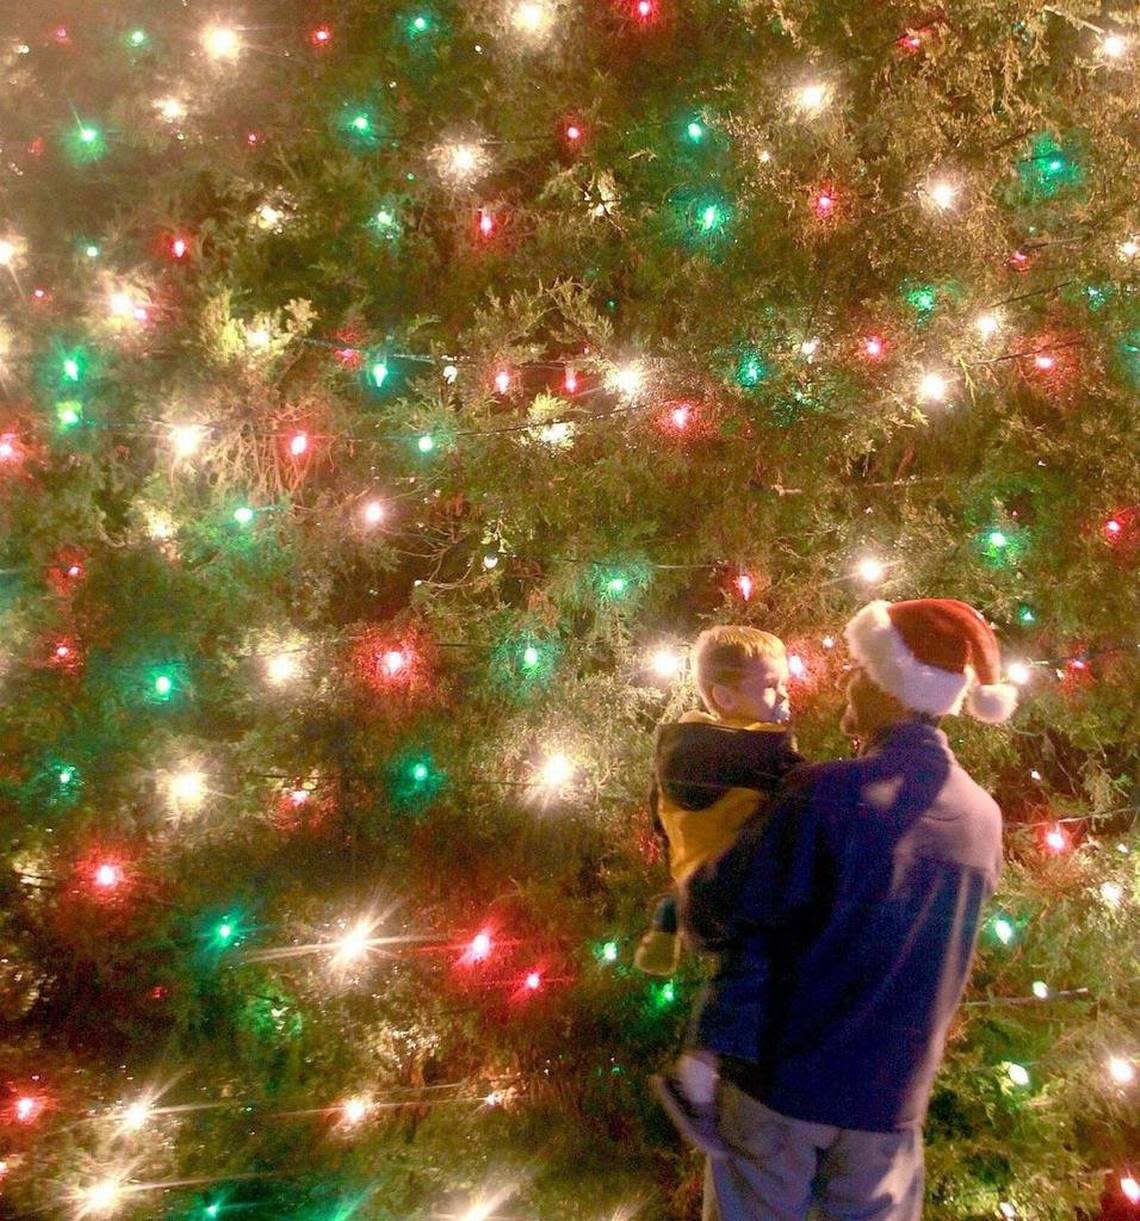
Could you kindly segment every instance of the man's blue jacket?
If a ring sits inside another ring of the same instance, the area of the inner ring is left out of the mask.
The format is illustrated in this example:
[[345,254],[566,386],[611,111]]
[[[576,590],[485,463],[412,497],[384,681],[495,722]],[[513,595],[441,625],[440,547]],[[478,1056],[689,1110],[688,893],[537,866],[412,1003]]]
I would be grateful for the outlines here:
[[729,956],[735,970],[756,969],[769,1006],[754,1063],[725,1063],[721,1072],[774,1110],[790,1117],[852,1129],[890,1131],[922,1125],[949,1026],[967,979],[985,904],[996,886],[1001,866],[1001,817],[997,804],[958,764],[943,733],[932,723],[914,719],[881,730],[859,758],[803,767],[790,774],[784,794],[742,831],[734,846],[690,875],[682,896],[682,919],[701,947]]

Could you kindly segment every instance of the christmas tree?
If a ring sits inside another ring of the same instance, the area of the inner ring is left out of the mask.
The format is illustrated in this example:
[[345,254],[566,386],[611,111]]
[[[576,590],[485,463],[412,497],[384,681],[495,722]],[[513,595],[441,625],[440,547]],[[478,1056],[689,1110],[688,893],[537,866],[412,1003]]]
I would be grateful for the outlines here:
[[804,0],[241,1],[237,4],[35,1],[4,13],[0,235],[1,815],[3,820],[1,1212],[10,1217],[690,1218],[699,1215],[700,1168],[651,1099],[645,1078],[673,1054],[704,967],[691,957],[664,983],[634,973],[631,953],[668,878],[644,805],[654,723],[694,705],[684,648],[710,622],[748,621],[790,640],[799,744],[810,759],[841,755],[842,623],[871,596],[968,599],[996,625],[1024,706],[1008,728],[947,723],[961,760],[999,799],[1007,821],[1007,870],[930,1110],[929,1217],[1126,1217],[1140,1202],[1137,764],[1140,335],[1137,104],[1140,22],[1130,5],[965,0],[945,10]]

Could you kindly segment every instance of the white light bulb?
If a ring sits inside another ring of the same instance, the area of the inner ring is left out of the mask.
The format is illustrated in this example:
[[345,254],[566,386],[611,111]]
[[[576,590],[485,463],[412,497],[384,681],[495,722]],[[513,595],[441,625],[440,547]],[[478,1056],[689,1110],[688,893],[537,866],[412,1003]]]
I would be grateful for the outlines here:
[[203,441],[205,431],[200,425],[177,425],[171,429],[171,440],[177,456],[182,458],[189,457],[197,452]]
[[1032,679],[1032,671],[1030,666],[1023,662],[1011,662],[1007,668],[1007,674],[1010,681],[1015,684],[1021,686],[1025,685]]
[[16,247],[14,243],[5,239],[0,239],[0,266],[7,267],[11,265],[16,256]]
[[612,385],[620,393],[632,397],[639,393],[644,383],[644,372],[639,364],[633,362],[614,371],[611,378]]
[[683,663],[683,659],[677,651],[667,648],[663,648],[656,651],[652,656],[650,665],[653,671],[657,676],[663,679],[673,679],[680,673]]
[[803,341],[800,346],[801,353],[810,361],[817,353],[820,345],[820,340],[814,337]]
[[1120,244],[1118,248],[1121,257],[1125,259],[1133,259],[1140,251],[1140,241],[1134,237],[1130,237]]
[[185,118],[187,113],[184,103],[177,98],[170,97],[156,100],[153,107],[158,111],[159,115],[164,121],[173,123]]
[[108,1179],[92,1185],[79,1194],[80,1216],[95,1215],[107,1215],[116,1209],[121,1201],[123,1193],[122,1184],[116,1180]]
[[346,1100],[342,1106],[342,1111],[344,1122],[350,1125],[356,1124],[365,1118],[369,1109],[369,1103],[367,1099],[360,1097],[354,1097]]
[[990,313],[985,313],[978,316],[975,322],[975,326],[980,335],[985,339],[990,339],[1000,328],[1000,320],[997,315]]
[[140,1099],[127,1106],[123,1112],[122,1127],[129,1131],[136,1131],[142,1128],[151,1117],[153,1108],[148,1101]]
[[919,384],[919,393],[922,398],[929,401],[938,402],[944,401],[949,389],[949,383],[940,373],[932,372],[924,375]]
[[348,930],[336,943],[336,952],[334,961],[343,966],[356,961],[364,955],[368,948],[372,930],[372,923],[366,919],[361,919]]
[[205,777],[200,771],[185,771],[176,774],[171,778],[170,787],[171,795],[175,802],[180,805],[191,806],[200,804],[206,794]]
[[885,566],[879,559],[868,557],[858,562],[855,570],[857,577],[868,584],[873,584],[881,581],[885,571]]
[[241,49],[241,40],[236,30],[227,26],[210,26],[203,32],[201,41],[207,55],[213,60],[229,60],[236,59]]
[[810,83],[803,86],[797,91],[796,98],[798,106],[805,111],[817,112],[822,109],[828,98],[829,89],[826,85],[819,83]]
[[940,181],[931,185],[928,192],[931,199],[935,206],[944,211],[950,209],[954,204],[958,193],[957,189],[952,183],[945,181]]
[[282,653],[269,658],[267,665],[267,674],[270,681],[276,684],[283,684],[298,676],[301,667],[295,655],[287,653]]
[[459,144],[452,148],[450,154],[450,164],[453,171],[457,176],[465,177],[473,173],[479,162],[478,150],[473,146],[466,144]]
[[453,364],[444,365],[442,372],[443,380],[448,384],[454,384],[457,379],[459,374],[459,370],[457,366]]
[[566,784],[573,774],[573,765],[566,755],[561,753],[557,753],[548,757],[542,768],[541,777],[544,784],[551,788],[558,788]]
[[791,677],[798,678],[803,678],[807,672],[807,667],[803,658],[796,654],[789,654],[787,659],[788,663],[788,670]]
[[548,10],[544,5],[533,0],[525,0],[514,9],[512,20],[515,28],[526,34],[533,35],[541,33],[545,30],[550,20],[550,15]]
[[1116,1056],[1111,1056],[1108,1061],[1107,1066],[1110,1077],[1116,1084],[1123,1085],[1131,1084],[1135,1080],[1136,1071],[1130,1060]]
[[1128,40],[1120,35],[1112,34],[1105,37],[1101,43],[1101,49],[1106,58],[1119,59],[1126,55],[1128,50]]
[[1123,897],[1123,889],[1121,885],[1110,881],[1106,881],[1099,887],[1099,892],[1104,902],[1111,907],[1117,907],[1121,904]]
[[246,335],[247,343],[251,348],[260,349],[266,348],[269,344],[271,337],[269,331],[264,328],[253,328],[247,330]]
[[373,500],[366,503],[362,510],[362,516],[366,524],[373,525],[379,524],[384,519],[384,506],[379,500]]

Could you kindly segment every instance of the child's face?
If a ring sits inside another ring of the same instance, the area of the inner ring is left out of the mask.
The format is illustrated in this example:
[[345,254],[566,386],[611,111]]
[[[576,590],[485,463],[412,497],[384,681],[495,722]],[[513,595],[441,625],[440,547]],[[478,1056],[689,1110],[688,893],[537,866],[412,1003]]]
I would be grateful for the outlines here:
[[730,684],[715,684],[711,692],[721,715],[732,719],[763,722],[787,722],[791,717],[788,689],[789,673],[786,657],[755,659],[750,662],[737,682]]

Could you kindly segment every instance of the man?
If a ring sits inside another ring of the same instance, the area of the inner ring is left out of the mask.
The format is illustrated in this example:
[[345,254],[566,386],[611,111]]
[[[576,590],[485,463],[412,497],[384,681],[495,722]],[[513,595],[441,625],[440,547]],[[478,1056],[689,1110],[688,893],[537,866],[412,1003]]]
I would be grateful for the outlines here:
[[769,1016],[755,1063],[724,1061],[717,1124],[730,1153],[707,1162],[705,1221],[797,1221],[812,1215],[873,1221],[910,1221],[921,1216],[923,1188],[922,1125],[949,1025],[965,985],[985,904],[996,885],[1002,862],[999,807],[958,765],[937,720],[962,709],[988,723],[1006,720],[1016,705],[1016,690],[1002,682],[998,641],[978,612],[957,600],[925,599],[867,605],[844,631],[855,663],[842,728],[862,745],[859,758],[800,768],[770,810],[745,827],[732,848],[691,875],[682,900],[687,930],[704,948],[769,963]]

